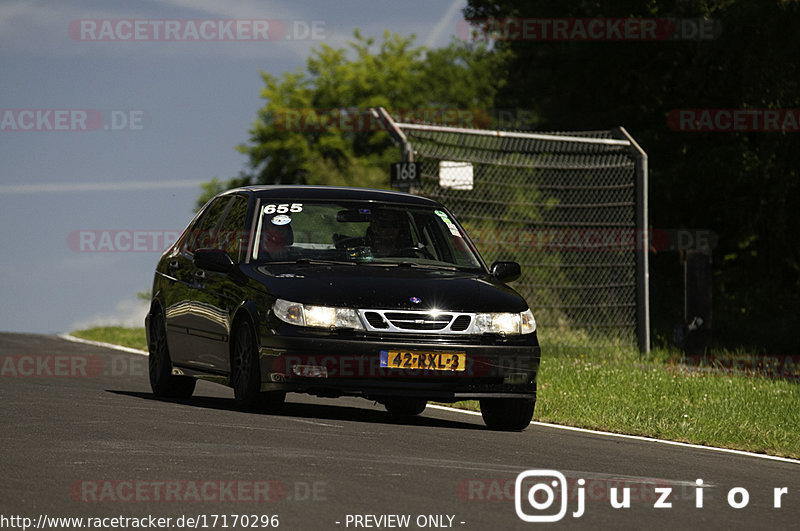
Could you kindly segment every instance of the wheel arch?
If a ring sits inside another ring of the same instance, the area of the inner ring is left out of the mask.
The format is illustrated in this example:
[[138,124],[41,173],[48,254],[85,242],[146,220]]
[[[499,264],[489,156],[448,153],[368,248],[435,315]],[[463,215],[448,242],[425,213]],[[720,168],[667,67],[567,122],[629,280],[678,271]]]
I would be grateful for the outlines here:
[[151,343],[151,328],[152,316],[161,313],[165,320],[166,318],[163,308],[163,303],[159,300],[158,296],[154,296],[151,300],[150,306],[147,313],[145,317],[145,325],[146,341],[149,350]]
[[260,348],[260,343],[258,331],[258,314],[255,305],[252,301],[246,301],[240,305],[233,314],[229,331],[229,358],[230,366],[233,367],[233,362],[235,335],[237,328],[243,321],[250,324],[256,348]]

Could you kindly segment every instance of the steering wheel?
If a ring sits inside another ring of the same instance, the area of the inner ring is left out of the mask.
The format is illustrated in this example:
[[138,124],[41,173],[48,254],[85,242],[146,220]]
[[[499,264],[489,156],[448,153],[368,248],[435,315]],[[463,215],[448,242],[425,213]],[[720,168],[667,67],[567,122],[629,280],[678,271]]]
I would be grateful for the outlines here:
[[338,234],[334,234],[333,238],[334,240],[334,247],[339,250],[344,249],[356,247],[362,247],[366,245],[365,238],[360,236],[350,237]]

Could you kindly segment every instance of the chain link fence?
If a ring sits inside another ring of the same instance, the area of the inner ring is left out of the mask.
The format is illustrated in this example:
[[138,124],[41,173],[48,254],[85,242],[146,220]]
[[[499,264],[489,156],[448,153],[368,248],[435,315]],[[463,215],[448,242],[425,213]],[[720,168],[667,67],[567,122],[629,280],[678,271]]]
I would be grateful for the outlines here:
[[521,263],[523,276],[512,285],[527,299],[548,339],[561,344],[584,345],[636,343],[642,351],[649,351],[649,317],[647,285],[647,156],[624,130],[538,134],[481,130],[395,122],[383,108],[374,111],[402,150],[405,161],[415,161],[420,178],[412,192],[438,200],[452,210],[467,230],[487,263],[497,260],[513,260]]

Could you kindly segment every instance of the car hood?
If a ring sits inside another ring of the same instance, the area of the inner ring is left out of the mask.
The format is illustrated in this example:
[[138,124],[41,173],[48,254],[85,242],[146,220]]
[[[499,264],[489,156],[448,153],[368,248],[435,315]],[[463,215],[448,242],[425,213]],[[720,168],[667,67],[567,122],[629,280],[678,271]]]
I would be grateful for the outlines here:
[[293,264],[277,264],[256,267],[255,271],[259,282],[275,297],[306,304],[374,309],[434,309],[464,312],[520,312],[526,310],[527,305],[523,298],[512,289],[487,274],[444,270],[388,266]]

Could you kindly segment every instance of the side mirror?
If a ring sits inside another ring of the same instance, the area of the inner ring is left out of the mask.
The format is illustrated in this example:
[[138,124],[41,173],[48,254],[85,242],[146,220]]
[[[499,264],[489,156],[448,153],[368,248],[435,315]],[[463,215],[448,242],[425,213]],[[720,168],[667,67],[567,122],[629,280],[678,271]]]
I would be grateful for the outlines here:
[[517,262],[509,261],[497,261],[492,264],[490,271],[491,275],[501,282],[511,282],[518,279],[521,275],[521,267]]
[[195,266],[201,269],[223,273],[229,273],[235,268],[235,264],[227,253],[221,249],[198,249],[194,251],[193,262]]

